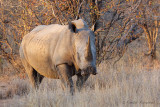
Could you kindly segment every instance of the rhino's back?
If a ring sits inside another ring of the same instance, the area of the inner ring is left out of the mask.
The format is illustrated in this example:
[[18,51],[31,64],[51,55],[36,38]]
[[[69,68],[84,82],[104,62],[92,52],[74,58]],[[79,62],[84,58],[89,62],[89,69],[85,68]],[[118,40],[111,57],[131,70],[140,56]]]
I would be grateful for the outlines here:
[[53,58],[51,58],[53,54],[58,41],[61,35],[61,32],[66,29],[66,26],[59,25],[55,24],[56,25],[49,25],[47,26],[43,25],[39,26],[34,29],[28,34],[24,37],[22,43],[22,47],[24,54],[25,58],[30,65],[38,72],[46,77],[53,78],[57,78],[57,73],[54,66],[54,62],[50,60]]

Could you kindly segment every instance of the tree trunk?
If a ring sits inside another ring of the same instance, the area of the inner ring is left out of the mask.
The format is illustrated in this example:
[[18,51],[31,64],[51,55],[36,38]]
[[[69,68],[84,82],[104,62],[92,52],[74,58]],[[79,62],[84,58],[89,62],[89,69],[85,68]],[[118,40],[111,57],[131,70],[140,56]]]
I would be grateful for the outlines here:
[[154,41],[150,42],[149,41],[151,40],[148,40],[149,53],[148,51],[147,55],[151,55],[152,59],[156,59],[156,43],[152,42]]
[[151,54],[152,58],[156,59],[156,43],[155,43],[151,51]]
[[143,29],[147,37],[147,39],[149,51],[146,55],[151,55],[152,59],[156,59],[156,42],[158,30],[157,26],[155,26],[149,30],[148,26],[146,25],[144,25],[140,27],[144,28]]

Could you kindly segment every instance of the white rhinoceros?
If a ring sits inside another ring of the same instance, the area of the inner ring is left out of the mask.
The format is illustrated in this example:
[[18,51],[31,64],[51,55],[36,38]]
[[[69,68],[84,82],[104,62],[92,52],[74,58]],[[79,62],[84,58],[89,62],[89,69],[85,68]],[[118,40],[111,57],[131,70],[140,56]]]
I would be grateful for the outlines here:
[[32,84],[35,88],[39,88],[38,87],[44,77],[56,79],[61,79],[62,82],[65,87],[69,86],[72,94],[74,91],[72,76],[77,75],[77,80],[76,84],[79,89],[80,89],[85,81],[86,81],[90,74],[94,74],[94,76],[97,72],[96,69],[96,55],[95,40],[95,36],[93,31],[89,29],[85,21],[81,19],[70,22],[69,25],[50,24],[52,25],[42,25],[38,26],[31,31],[31,32],[24,36],[19,50],[21,59],[30,80]]

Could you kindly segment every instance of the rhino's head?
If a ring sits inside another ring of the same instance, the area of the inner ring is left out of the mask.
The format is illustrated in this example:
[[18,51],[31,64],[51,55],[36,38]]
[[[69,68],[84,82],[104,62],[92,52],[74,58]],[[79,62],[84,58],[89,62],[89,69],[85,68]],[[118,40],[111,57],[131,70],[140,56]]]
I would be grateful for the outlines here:
[[74,21],[70,23],[69,24],[69,29],[71,30],[72,34],[72,42],[74,53],[74,60],[75,60],[74,64],[77,70],[81,70],[81,74],[84,75],[89,73],[92,74],[96,75],[97,74],[96,65],[96,55],[95,40],[95,36],[93,31],[89,29],[88,28],[87,24],[81,19]]

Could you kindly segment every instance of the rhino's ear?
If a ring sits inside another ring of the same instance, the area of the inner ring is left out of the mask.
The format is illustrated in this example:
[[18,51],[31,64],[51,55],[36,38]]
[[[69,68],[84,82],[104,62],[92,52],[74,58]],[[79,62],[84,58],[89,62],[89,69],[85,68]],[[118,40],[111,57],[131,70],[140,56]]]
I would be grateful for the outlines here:
[[94,33],[96,30],[100,28],[99,24],[96,20],[96,22],[91,28],[91,29]]
[[69,28],[71,31],[72,32],[77,33],[77,29],[75,24],[71,22],[69,22]]

